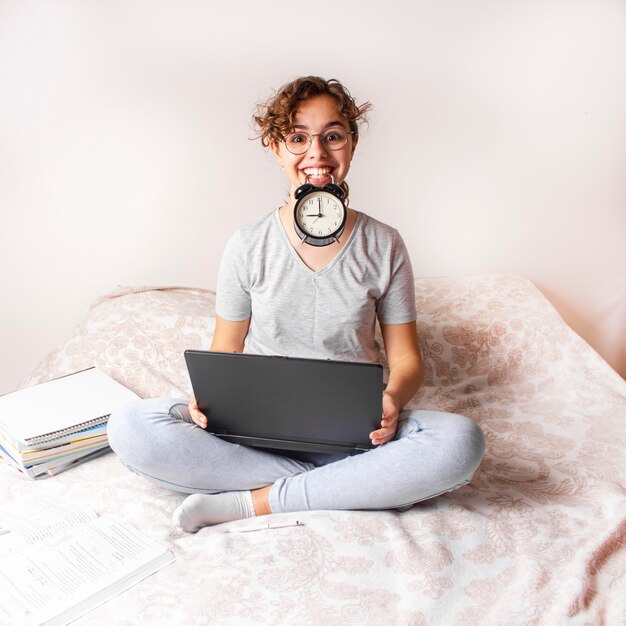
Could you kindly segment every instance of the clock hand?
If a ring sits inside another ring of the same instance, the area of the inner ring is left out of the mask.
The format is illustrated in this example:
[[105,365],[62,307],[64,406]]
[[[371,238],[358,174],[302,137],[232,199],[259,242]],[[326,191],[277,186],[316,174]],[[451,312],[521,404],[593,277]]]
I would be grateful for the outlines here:
[[315,221],[321,217],[323,217],[323,215],[321,214],[308,214],[303,216],[304,217],[310,217],[317,218],[311,223],[315,223]]
[[303,216],[306,217],[315,217],[319,218],[323,216],[322,212],[321,211],[321,198],[318,197],[318,213],[316,214],[308,214]]

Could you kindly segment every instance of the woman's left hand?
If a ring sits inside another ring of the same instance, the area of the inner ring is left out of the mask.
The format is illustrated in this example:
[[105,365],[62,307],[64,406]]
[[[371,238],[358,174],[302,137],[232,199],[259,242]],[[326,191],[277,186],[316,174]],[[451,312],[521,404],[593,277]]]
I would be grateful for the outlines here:
[[384,392],[382,406],[383,412],[380,430],[373,431],[369,436],[374,445],[380,445],[386,443],[395,437],[397,430],[400,407],[394,397],[390,393]]

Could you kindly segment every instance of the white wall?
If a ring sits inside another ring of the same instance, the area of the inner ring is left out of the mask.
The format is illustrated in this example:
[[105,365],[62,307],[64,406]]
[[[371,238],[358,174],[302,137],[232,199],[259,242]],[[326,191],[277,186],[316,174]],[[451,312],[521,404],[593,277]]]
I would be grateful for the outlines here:
[[532,0],[329,2],[298,4],[285,0],[257,2],[67,0],[63,1],[0,0],[0,393],[11,390],[63,339],[93,299],[119,285],[151,284],[214,287],[217,265],[226,238],[234,229],[279,205],[288,189],[280,170],[250,137],[253,104],[292,77],[310,73],[342,79],[359,100],[370,99],[376,108],[370,126],[362,137],[349,179],[353,205],[398,227],[409,244],[417,276],[513,271],[534,280],[565,317],[622,375],[626,375],[626,140],[626,4],[621,0],[558,1]]

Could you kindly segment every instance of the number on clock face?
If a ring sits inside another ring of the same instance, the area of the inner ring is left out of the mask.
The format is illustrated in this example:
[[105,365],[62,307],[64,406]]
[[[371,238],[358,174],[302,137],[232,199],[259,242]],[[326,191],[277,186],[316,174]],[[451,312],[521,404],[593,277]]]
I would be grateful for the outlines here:
[[339,200],[335,201],[326,194],[312,194],[299,208],[299,221],[301,229],[308,234],[320,237],[327,236],[336,231],[343,218],[343,208]]

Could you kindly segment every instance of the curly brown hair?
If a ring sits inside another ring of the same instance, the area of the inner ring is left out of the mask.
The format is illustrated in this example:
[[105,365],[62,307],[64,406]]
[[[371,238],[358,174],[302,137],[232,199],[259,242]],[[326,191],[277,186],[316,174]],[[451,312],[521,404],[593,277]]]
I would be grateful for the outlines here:
[[334,98],[337,104],[339,113],[349,120],[350,129],[358,134],[358,125],[367,121],[367,114],[373,106],[368,102],[358,105],[346,87],[339,81],[335,79],[326,80],[316,76],[299,77],[278,89],[268,101],[257,105],[256,113],[253,118],[260,131],[259,137],[264,147],[268,147],[271,141],[279,142],[284,140],[287,134],[292,130],[298,109],[306,100],[319,95],[328,95]]

